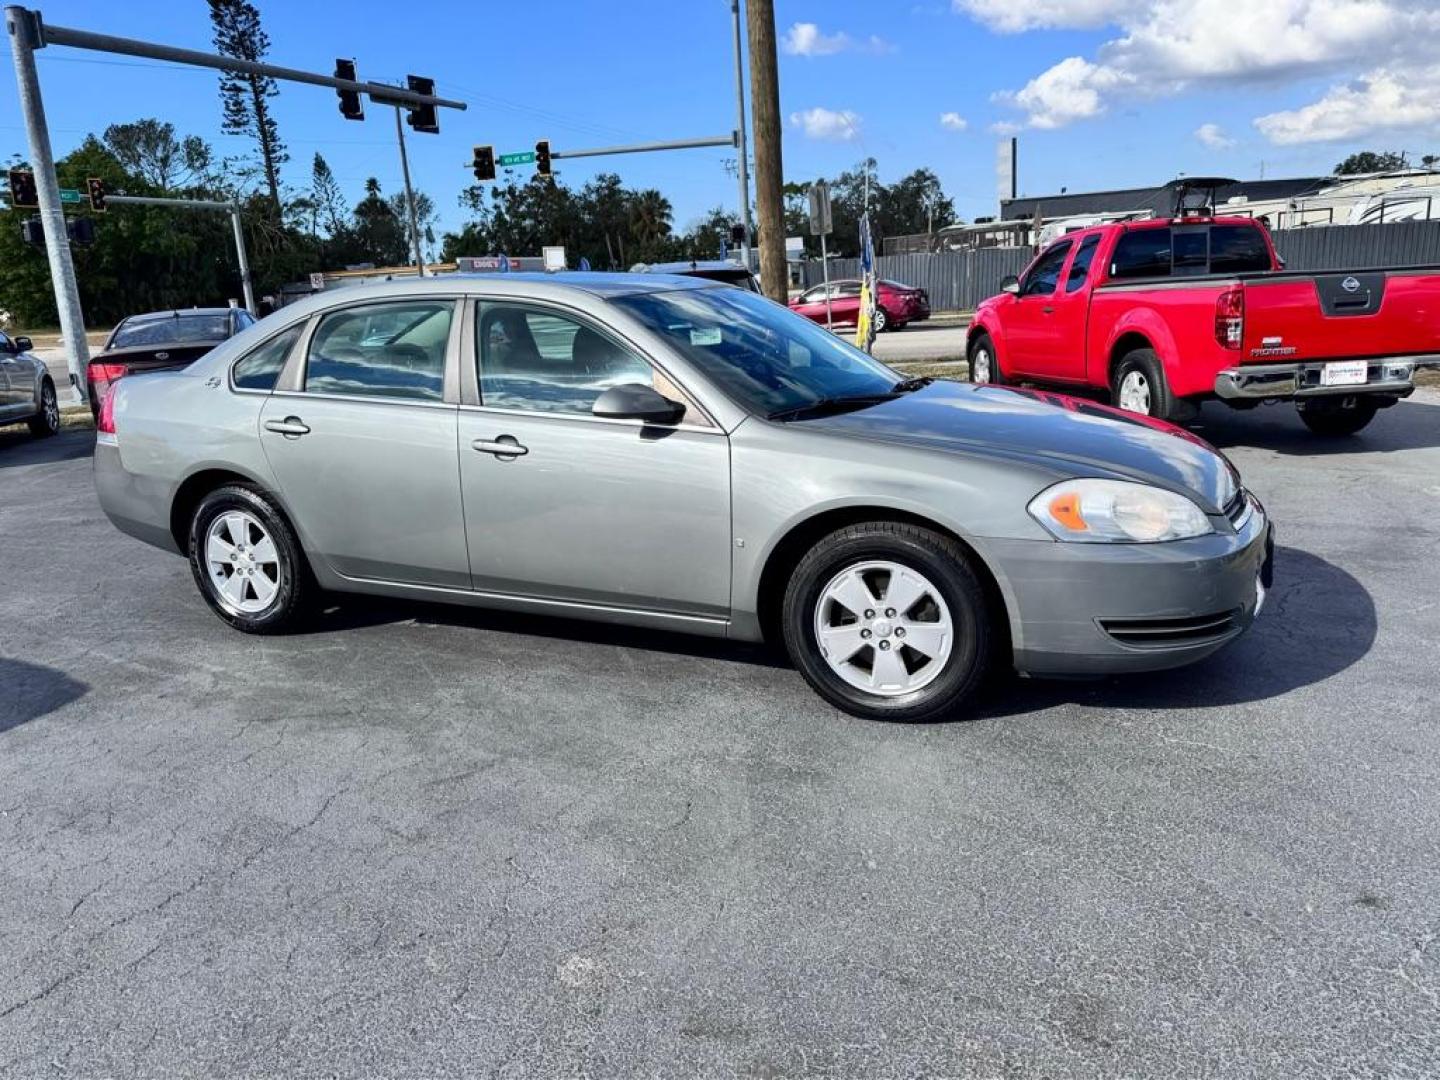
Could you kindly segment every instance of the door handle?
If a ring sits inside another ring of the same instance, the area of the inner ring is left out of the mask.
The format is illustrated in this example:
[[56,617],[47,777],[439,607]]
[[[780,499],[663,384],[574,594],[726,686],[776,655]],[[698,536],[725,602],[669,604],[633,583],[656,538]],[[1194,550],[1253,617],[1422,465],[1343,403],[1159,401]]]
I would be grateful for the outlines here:
[[512,460],[517,457],[528,454],[528,448],[517,441],[512,435],[502,435],[493,440],[477,439],[472,441],[472,448],[477,451],[491,454],[502,460]]
[[1048,314],[1052,314],[1054,310],[1053,306],[1047,305],[1042,308],[1043,313]]
[[283,420],[267,420],[264,424],[265,429],[271,432],[278,433],[290,438],[295,438],[310,433],[311,429],[297,416],[288,416]]

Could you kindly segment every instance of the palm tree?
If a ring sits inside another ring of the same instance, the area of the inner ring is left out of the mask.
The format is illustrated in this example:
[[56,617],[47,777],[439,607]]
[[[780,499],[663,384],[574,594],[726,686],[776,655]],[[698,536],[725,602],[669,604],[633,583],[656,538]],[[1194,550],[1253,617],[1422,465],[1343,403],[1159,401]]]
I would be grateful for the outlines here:
[[656,189],[645,189],[634,194],[629,209],[629,230],[636,244],[643,251],[652,250],[671,234],[673,209],[668,200]]

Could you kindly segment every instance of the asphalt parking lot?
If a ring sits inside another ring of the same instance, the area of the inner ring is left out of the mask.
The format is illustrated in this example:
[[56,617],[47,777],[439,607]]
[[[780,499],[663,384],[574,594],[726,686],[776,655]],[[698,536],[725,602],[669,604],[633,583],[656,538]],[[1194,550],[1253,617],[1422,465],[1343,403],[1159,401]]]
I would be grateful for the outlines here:
[[185,563],[122,536],[101,515],[90,482],[87,430],[40,443],[0,430],[0,1076],[1225,1076],[1433,1076],[1440,1072],[1440,586],[1440,390],[1424,389],[1350,441],[1317,442],[1287,407],[1236,415],[1207,406],[1200,431],[1230,453],[1279,525],[1276,589],[1252,633],[1207,663],[1177,673],[1091,683],[996,681],[976,718],[916,728],[868,723],[831,710],[766,653],[721,643],[411,604],[345,602],[305,636],[254,640],[227,629],[200,601]]

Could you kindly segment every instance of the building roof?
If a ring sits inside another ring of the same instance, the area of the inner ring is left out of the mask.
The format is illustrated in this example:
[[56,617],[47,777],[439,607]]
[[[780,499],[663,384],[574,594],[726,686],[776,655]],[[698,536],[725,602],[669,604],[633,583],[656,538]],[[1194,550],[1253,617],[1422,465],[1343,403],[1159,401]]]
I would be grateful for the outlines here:
[[[1077,192],[1001,200],[1001,218],[1009,220],[1033,218],[1037,212],[1046,219],[1092,215],[1149,211],[1156,216],[1169,216],[1174,210],[1174,181],[1168,181],[1160,186],[1091,192]],[[1336,181],[1333,176],[1241,181],[1218,188],[1215,195],[1216,207],[1223,206],[1228,199],[1242,195],[1252,202],[1291,198],[1312,194]]]

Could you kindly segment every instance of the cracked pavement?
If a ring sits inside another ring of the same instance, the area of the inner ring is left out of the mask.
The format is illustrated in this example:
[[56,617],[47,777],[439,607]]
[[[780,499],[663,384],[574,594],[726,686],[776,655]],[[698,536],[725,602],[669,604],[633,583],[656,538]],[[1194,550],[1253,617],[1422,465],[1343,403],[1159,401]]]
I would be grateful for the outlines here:
[[1439,391],[1422,390],[1352,441],[1318,443],[1288,409],[1204,413],[1200,432],[1230,452],[1279,525],[1277,585],[1254,632],[1215,658],[1184,672],[1092,683],[995,682],[975,719],[910,729],[855,720],[829,709],[788,669],[755,650],[717,642],[413,604],[347,600],[306,635],[255,640],[230,631],[202,605],[184,562],[119,535],[100,514],[90,483],[87,431],[40,443],[0,430],[0,1077],[338,1076],[1433,1076],[1440,1072],[1440,779]]

